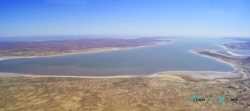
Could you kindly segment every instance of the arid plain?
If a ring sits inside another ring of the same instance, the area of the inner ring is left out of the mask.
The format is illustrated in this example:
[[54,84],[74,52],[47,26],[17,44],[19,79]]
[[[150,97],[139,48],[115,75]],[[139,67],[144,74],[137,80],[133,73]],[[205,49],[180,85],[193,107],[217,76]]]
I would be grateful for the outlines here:
[[[234,73],[240,74],[240,76],[230,76],[232,77],[223,76],[215,77],[214,75],[219,74],[216,72],[192,72],[163,72],[147,76],[138,76],[132,77],[128,76],[99,78],[83,77],[67,77],[45,76],[23,75],[12,75],[5,73],[1,73],[0,82],[0,111],[35,111],[46,111],[50,110],[59,111],[63,110],[70,111],[77,111],[81,110],[86,111],[174,111],[207,111],[211,110],[220,111],[245,111],[250,110],[250,94],[249,90],[250,86],[249,77],[249,57],[238,57],[227,54],[229,53],[217,51],[197,50],[192,52],[194,53],[213,58],[223,62],[229,63],[238,69]],[[206,101],[197,101],[189,100],[192,95],[201,95]],[[225,97],[225,101],[219,102],[223,94]],[[195,76],[188,76],[192,73],[197,75]],[[236,98],[239,100],[237,101],[231,101]],[[154,43],[150,43],[151,46]]]

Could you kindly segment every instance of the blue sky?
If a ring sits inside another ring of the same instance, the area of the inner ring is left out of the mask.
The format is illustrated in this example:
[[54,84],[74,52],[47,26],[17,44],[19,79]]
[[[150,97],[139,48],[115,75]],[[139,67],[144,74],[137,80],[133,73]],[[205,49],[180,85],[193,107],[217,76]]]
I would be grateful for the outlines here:
[[101,34],[110,35],[108,34],[117,35],[154,35],[177,36],[206,36],[210,37],[219,36],[229,36],[250,37],[250,0],[0,0],[0,36],[32,36],[55,35],[103,35]]

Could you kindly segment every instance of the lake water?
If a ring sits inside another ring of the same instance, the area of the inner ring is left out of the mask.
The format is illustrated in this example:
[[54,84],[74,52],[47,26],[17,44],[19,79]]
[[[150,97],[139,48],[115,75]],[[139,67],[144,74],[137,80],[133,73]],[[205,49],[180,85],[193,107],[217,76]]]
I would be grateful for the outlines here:
[[238,41],[229,39],[203,38],[172,38],[168,40],[174,40],[174,42],[162,45],[153,46],[138,48],[104,52],[93,53],[77,54],[66,55],[62,56],[46,57],[34,58],[12,59],[8,60],[0,61],[0,72],[7,72],[25,74],[53,75],[86,76],[103,76],[126,75],[147,75],[152,74],[157,72],[168,71],[184,71],[182,70],[191,71],[221,71],[226,72],[235,70],[230,65],[222,63],[210,58],[206,58],[189,52],[189,50],[202,49],[223,50],[222,48],[213,44],[222,43],[238,42]]

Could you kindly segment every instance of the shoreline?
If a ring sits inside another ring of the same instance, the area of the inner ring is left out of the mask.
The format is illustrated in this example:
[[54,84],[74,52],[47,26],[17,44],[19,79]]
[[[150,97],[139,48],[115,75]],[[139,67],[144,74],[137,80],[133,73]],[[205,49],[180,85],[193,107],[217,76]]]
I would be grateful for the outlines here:
[[[243,55],[235,53],[232,52],[236,50],[236,51],[239,50],[243,50],[241,49],[232,49],[227,47],[222,44],[214,44],[216,45],[223,48],[225,50],[221,50],[224,51],[234,56],[242,57],[246,56],[250,56],[248,55]],[[246,50],[246,51],[250,51],[248,50]],[[244,51],[245,51],[245,50],[244,50]]]
[[233,50],[235,49],[231,49],[227,47],[222,44],[214,44],[221,47],[225,50]]
[[246,56],[248,55],[242,55],[234,53],[232,52],[234,51],[225,51],[228,53],[234,56],[240,56],[238,57]]
[[[224,63],[229,65],[235,69],[233,72],[236,72],[238,69],[236,65],[235,67],[235,64],[229,62],[223,61],[217,58],[204,55],[197,53],[193,50],[188,51],[191,52],[191,53],[199,55],[205,57],[215,59],[216,61]],[[230,70],[229,72],[231,72]],[[209,51],[209,50],[208,49],[208,51]]]
[[[118,78],[116,79],[129,78],[160,78],[163,80],[173,81],[178,82],[200,82],[217,83],[217,81],[223,82],[227,82],[231,79],[237,79],[242,78],[242,74],[241,74],[234,72],[229,72],[211,71],[185,71],[181,70],[183,71],[170,71],[158,72],[148,75],[126,75],[108,76],[79,76],[61,75],[43,75],[29,74],[11,73],[4,72],[0,72],[0,78],[9,77],[40,77],[65,78],[81,78],[100,79],[111,79]],[[219,81],[222,80],[224,81]]]
[[178,77],[177,79],[180,78],[182,78],[178,80],[180,81],[191,82],[218,82],[216,81],[222,82],[221,80],[223,79],[223,82],[226,82],[230,81],[232,79],[238,79],[242,78],[242,74],[237,73],[233,72],[228,72],[212,71],[165,71],[167,72],[162,72],[156,73],[150,76],[155,77],[162,77],[175,76],[175,78]]
[[139,77],[144,77],[144,75],[139,75],[141,76],[135,75],[126,75],[110,76],[78,76],[62,75],[44,75],[32,74],[28,74],[12,73],[4,72],[0,72],[0,77],[9,77],[7,76],[16,77],[64,77],[79,78],[124,78]]
[[[247,73],[243,72],[240,66],[237,65],[226,61],[223,61],[217,58],[208,56],[206,55],[204,55],[197,53],[193,50],[189,51],[191,52],[198,55],[209,58],[215,59],[217,61],[231,65],[235,70],[236,71],[230,73],[238,73],[242,75],[241,79],[247,79],[248,77]],[[210,51],[212,50],[208,50],[206,51]],[[239,55],[238,57],[240,57]]]
[[7,75],[14,76],[21,76],[36,77],[70,77],[85,78],[114,78],[119,77],[117,78],[124,77],[149,77],[147,76],[152,77],[159,74],[164,73],[183,73],[181,72],[190,73],[198,73],[196,72],[203,73],[233,73],[231,72],[212,71],[193,71],[179,70],[179,71],[177,70],[175,71],[169,71],[157,72],[152,74],[146,75],[122,75],[106,76],[75,76],[71,75],[73,76],[69,75],[48,75],[32,74],[26,74],[16,73],[4,72],[0,72],[0,76],[9,76]]
[[134,47],[118,48],[112,48],[102,49],[89,51],[81,52],[77,52],[62,54],[49,55],[41,56],[23,56],[17,57],[13,56],[7,57],[0,57],[0,61],[12,59],[17,59],[32,58],[36,58],[51,57],[63,56],[70,55],[81,54],[94,53],[105,52],[112,51],[125,50],[129,49],[142,48],[146,47],[153,46],[163,45],[168,43],[172,43],[172,41],[170,42],[161,42],[151,45],[147,45]]
[[[224,46],[224,44],[214,44],[221,47],[225,50],[243,50],[250,51],[247,49],[233,49],[229,47]],[[229,42],[228,44],[230,44]],[[233,43],[232,42],[232,44],[233,44]]]

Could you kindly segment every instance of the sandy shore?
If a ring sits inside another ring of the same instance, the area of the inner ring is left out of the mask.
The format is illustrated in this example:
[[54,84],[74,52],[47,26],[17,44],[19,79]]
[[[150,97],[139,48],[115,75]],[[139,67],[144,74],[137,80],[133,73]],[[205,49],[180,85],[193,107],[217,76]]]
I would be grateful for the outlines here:
[[[241,74],[242,76],[241,80],[242,79],[247,79],[248,78],[248,74],[246,74],[243,70],[242,72],[241,67],[236,64],[231,63],[226,61],[223,61],[217,58],[204,55],[197,53],[194,51],[189,51],[195,54],[200,55],[205,57],[214,59],[220,62],[221,62],[231,65],[234,69],[235,67],[235,69],[234,73],[236,73],[236,72]],[[213,53],[213,50],[209,50],[207,51],[212,51]],[[227,57],[232,57],[233,55],[229,56]],[[225,54],[224,56],[226,56]],[[239,55],[238,57],[240,57]]]
[[[59,75],[44,75],[28,74],[22,74],[14,73],[0,72],[0,77],[15,77],[19,76],[28,77],[64,77],[79,78],[127,78],[138,77],[140,76],[133,75],[129,75],[113,76],[75,76]],[[142,75],[141,77],[143,77]]]
[[[21,77],[19,76],[28,77],[61,77],[80,78],[160,78],[163,80],[165,80],[177,82],[219,82],[226,82],[230,81],[227,79],[239,79],[243,76],[242,75],[238,73],[228,72],[207,71],[167,71],[163,72],[159,72],[154,74],[148,75],[129,75],[111,76],[69,76],[61,75],[63,76],[57,75],[40,75],[28,74],[24,74],[10,73],[0,72],[0,78],[3,77]],[[220,79],[225,79],[222,81],[220,81]]]
[[245,56],[243,55],[238,54],[231,52],[233,51],[225,51],[228,53],[234,56]]
[[11,57],[0,57],[0,61],[4,60],[13,59],[29,58],[35,58],[50,57],[62,56],[67,55],[81,54],[90,53],[95,53],[104,52],[111,51],[124,50],[131,49],[140,48],[152,46],[163,45],[168,43],[172,43],[170,42],[161,42],[151,45],[147,45],[134,47],[120,48],[114,48],[100,49],[96,49],[91,51],[79,52],[72,53],[60,54],[51,55],[43,56],[27,56],[15,57],[9,56]]
[[214,59],[219,62],[225,63],[231,65],[231,68],[232,66],[235,70],[236,72],[238,70],[236,66],[235,65],[235,64],[229,62],[223,61],[217,58],[204,55],[202,55],[198,53],[197,53],[194,51],[190,50],[190,52],[201,56]]
[[158,77],[156,76],[165,77],[169,77],[167,76],[172,75],[176,77],[173,79],[178,79],[179,81],[183,81],[183,79],[186,81],[196,82],[209,81],[218,81],[218,79],[225,79],[223,80],[232,79],[236,79],[236,78],[240,79],[242,76],[242,75],[238,73],[229,72],[225,72],[209,71],[168,71],[164,72],[156,73],[155,76],[151,76],[154,77]]
[[223,46],[225,45],[219,44],[215,44],[221,47],[226,50],[234,50],[227,47]]

